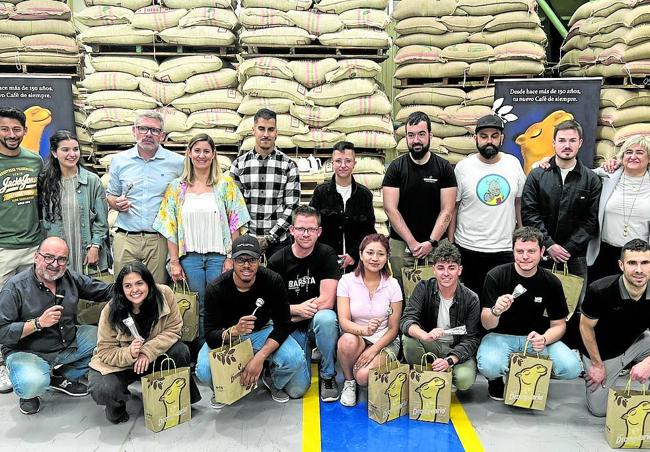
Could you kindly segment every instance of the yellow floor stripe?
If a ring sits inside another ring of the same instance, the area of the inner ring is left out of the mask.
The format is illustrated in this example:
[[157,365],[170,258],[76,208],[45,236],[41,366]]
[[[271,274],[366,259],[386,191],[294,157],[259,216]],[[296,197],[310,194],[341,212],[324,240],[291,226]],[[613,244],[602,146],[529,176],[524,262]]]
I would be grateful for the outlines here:
[[303,425],[302,448],[303,452],[321,452],[321,446],[320,411],[319,386],[319,376],[317,364],[311,364],[311,385],[308,391],[303,398],[303,412],[302,427]]
[[483,452],[484,450],[477,433],[474,428],[462,405],[458,400],[455,394],[453,394],[450,415],[452,421],[459,438],[466,452]]

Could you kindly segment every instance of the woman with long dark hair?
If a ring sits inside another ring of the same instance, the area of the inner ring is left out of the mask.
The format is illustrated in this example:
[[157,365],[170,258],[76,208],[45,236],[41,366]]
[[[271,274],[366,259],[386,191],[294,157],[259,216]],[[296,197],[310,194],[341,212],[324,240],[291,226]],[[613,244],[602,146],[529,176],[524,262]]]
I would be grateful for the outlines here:
[[[159,366],[164,354],[172,358],[177,368],[190,366],[190,355],[188,347],[180,340],[182,325],[182,318],[171,289],[164,285],[156,285],[153,275],[143,263],[133,262],[124,266],[116,278],[113,298],[103,309],[99,320],[96,349],[90,363],[89,380],[89,390],[96,403],[104,406],[107,419],[114,424],[128,421],[129,416],[126,410],[126,401],[131,397],[127,387],[133,382],[150,373]],[[191,374],[190,379],[190,395],[191,403],[197,402],[202,398]],[[135,337],[124,322],[126,318],[131,318],[140,337]]]
[[47,237],[54,236],[64,239],[69,249],[69,269],[81,273],[87,266],[92,270],[106,270],[108,266],[108,209],[105,191],[98,176],[85,168],[82,164],[78,140],[70,131],[58,130],[50,139],[50,156],[38,179],[39,203],[43,219],[42,224]]

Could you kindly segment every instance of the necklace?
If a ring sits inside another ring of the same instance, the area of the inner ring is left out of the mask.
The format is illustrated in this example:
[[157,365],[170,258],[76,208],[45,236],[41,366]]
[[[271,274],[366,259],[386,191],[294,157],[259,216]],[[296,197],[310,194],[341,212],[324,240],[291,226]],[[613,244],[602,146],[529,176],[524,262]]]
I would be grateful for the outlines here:
[[[646,171],[641,179],[641,180],[634,191],[635,193],[629,213],[626,217],[625,208],[625,198],[626,188],[623,189],[623,218],[624,222],[623,231],[623,236],[627,237],[629,233],[629,224],[636,201],[640,188],[644,182],[647,171]],[[623,173],[623,182],[624,186],[627,186],[625,179],[626,179],[625,173]]]

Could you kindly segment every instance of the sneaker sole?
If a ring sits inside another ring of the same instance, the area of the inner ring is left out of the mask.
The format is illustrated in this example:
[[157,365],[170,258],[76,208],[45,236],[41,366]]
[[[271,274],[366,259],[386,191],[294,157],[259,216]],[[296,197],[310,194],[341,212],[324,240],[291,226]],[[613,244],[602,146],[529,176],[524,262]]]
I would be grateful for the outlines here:
[[22,414],[27,415],[32,415],[38,413],[40,410],[40,405],[39,403],[38,409],[34,412],[30,412],[24,411],[19,405],[19,409]]
[[340,396],[336,396],[338,397],[321,397],[320,400],[327,403],[328,402],[334,402],[338,400],[339,400]]
[[495,396],[489,395],[489,398],[495,401],[503,401],[506,400],[502,397],[499,397],[501,398]]
[[284,398],[280,398],[276,396],[273,394],[273,390],[270,385],[263,376],[261,379],[264,386],[268,389],[273,400],[279,403],[286,403],[288,402],[290,398],[288,397]]
[[350,404],[346,403],[341,400],[341,402],[340,400],[341,405],[348,407],[352,407],[356,406],[356,402]]
[[13,387],[8,388],[10,389],[4,389],[0,390],[0,394],[7,394],[13,392]]
[[69,396],[74,397],[82,397],[86,396],[90,393],[89,392],[83,393],[82,394],[78,393],[73,393],[68,391],[63,388],[58,387],[54,386],[49,386],[49,389],[55,390],[63,393]]

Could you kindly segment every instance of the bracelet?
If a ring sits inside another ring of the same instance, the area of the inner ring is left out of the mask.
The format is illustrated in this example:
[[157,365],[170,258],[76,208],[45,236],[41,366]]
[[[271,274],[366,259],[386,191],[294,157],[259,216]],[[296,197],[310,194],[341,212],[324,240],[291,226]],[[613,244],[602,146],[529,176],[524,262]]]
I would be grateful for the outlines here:
[[493,316],[497,317],[501,317],[499,316],[503,313],[497,313],[497,311],[496,311],[494,306],[491,307],[491,312]]
[[546,337],[543,335],[542,336],[544,343],[545,346],[547,342],[547,341]]
[[172,263],[178,263],[181,261],[178,259],[171,259],[170,262],[170,263],[174,264]]

